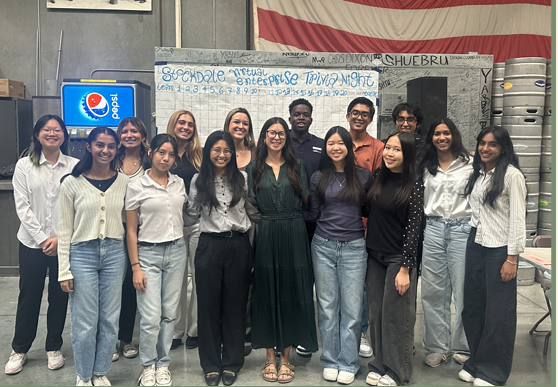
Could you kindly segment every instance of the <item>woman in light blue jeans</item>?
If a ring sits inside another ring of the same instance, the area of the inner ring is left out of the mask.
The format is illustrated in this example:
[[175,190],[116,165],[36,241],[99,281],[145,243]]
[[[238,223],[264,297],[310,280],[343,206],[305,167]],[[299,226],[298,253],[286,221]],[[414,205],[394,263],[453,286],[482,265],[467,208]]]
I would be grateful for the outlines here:
[[[449,118],[439,118],[434,121],[429,130],[422,160],[419,169],[425,187],[424,200],[424,213],[427,218],[424,235],[421,294],[424,318],[423,346],[427,352],[425,363],[431,367],[436,367],[451,360],[452,356],[456,362],[462,364],[467,360],[469,351],[461,318],[463,308],[465,263],[465,251],[470,229],[469,223],[471,211],[467,201],[463,194],[472,169],[467,150],[463,146],[460,133],[454,123]],[[452,294],[454,299],[455,321],[453,330],[451,326],[451,308]]]
[[140,323],[140,343],[139,350],[140,362],[143,368],[138,385],[143,386],[169,386],[173,384],[169,368],[170,361],[169,352],[171,347],[186,262],[186,247],[183,235],[183,222],[182,213],[187,197],[183,180],[168,171],[175,162],[177,151],[177,144],[175,138],[167,134],[159,134],[153,138],[148,154],[152,165],[140,179],[133,182],[128,186],[126,197],[126,237],[129,257],[133,273],[133,283],[137,293],[137,303],[141,318]]
[[122,287],[125,271],[124,228],[122,224],[122,213],[128,177],[115,171],[114,159],[119,139],[113,129],[99,126],[91,132],[86,141],[87,152],[61,184],[58,223],[59,236],[58,245],[59,279],[62,290],[69,293],[72,343],[78,386],[111,385],[106,376],[111,366],[114,347],[117,337]]
[[318,305],[318,325],[321,333],[322,349],[321,361],[324,368],[323,373],[324,379],[344,384],[351,384],[360,366],[359,355],[359,345],[364,285],[367,263],[362,208],[366,192],[371,184],[372,175],[368,170],[355,166],[352,142],[349,132],[344,128],[337,126],[330,129],[325,137],[319,168],[312,176],[310,182],[310,213],[318,219],[311,247]]

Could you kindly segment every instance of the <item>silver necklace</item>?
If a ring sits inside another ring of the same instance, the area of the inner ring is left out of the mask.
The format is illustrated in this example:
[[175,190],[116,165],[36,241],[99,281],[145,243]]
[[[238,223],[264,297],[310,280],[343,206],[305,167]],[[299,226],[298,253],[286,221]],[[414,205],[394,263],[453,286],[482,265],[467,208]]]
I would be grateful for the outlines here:
[[335,175],[334,176],[335,179],[341,188],[342,184],[343,185],[346,180],[346,176],[345,179],[341,182],[339,182],[339,181]]

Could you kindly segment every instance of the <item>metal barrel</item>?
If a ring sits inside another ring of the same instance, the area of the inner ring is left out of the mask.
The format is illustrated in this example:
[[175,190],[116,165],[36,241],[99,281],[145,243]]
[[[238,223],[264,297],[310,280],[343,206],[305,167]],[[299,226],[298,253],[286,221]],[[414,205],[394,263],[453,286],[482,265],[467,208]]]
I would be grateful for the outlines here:
[[552,169],[552,117],[547,115],[543,117],[542,133],[541,156],[541,164],[540,169],[541,173],[544,172],[550,172]]
[[[501,117],[503,114],[503,99],[505,67],[505,62],[500,62],[498,63],[494,63],[493,69],[492,86],[492,92],[491,117]],[[491,125],[500,125],[501,121],[499,124],[497,119],[495,123],[493,120]]]
[[504,115],[502,118],[502,125],[509,133],[514,146],[514,150],[519,159],[519,165],[525,174],[539,174],[540,170],[542,137],[542,117],[538,116],[508,116]]
[[545,101],[544,114],[548,116],[552,115],[551,114],[552,106],[552,63],[551,59],[547,59],[546,72],[546,78],[545,97]]
[[540,108],[541,113],[544,113],[546,82],[546,58],[532,57],[516,58],[506,60],[505,65],[504,88],[504,93],[503,103],[504,107],[518,107],[527,106]]
[[540,192],[538,204],[539,204],[539,210],[538,227],[551,229],[552,225],[552,185],[551,181],[540,181]]

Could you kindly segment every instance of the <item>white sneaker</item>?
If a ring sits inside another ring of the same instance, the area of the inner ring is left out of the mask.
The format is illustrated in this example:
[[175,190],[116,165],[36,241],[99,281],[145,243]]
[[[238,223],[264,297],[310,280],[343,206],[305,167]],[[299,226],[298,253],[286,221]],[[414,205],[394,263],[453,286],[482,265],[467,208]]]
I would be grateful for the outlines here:
[[117,343],[115,347],[114,354],[113,352],[112,358],[112,362],[118,361],[120,356],[119,353],[119,344]]
[[87,381],[85,381],[78,376],[77,377],[76,386],[93,386],[91,379]]
[[156,367],[155,373],[156,379],[156,385],[159,386],[172,386],[172,379],[170,371],[168,366],[163,366],[159,367]]
[[153,365],[145,366],[144,365],[143,370],[138,380],[138,385],[141,386],[156,386],[156,377],[155,373],[156,369],[156,364],[151,364]]
[[359,356],[364,358],[368,358],[372,356],[373,352],[369,341],[366,332],[362,332],[361,335],[361,340],[359,350]]
[[354,381],[355,375],[352,373],[345,371],[339,371],[338,378],[337,376],[337,381],[339,384],[343,384],[346,385],[350,384]]
[[459,372],[458,376],[460,380],[467,382],[473,382],[475,379],[476,378],[469,373],[469,372],[464,369],[463,369]]
[[65,362],[65,360],[61,352],[59,351],[48,351],[47,354],[48,360],[47,365],[49,369],[54,370],[60,369],[60,368],[64,366]]
[[323,371],[323,378],[328,381],[332,381],[333,382],[337,380],[337,377],[339,372],[337,369],[329,368],[324,368]]
[[453,356],[454,361],[462,365],[469,359],[470,355],[462,353],[454,353]]
[[478,378],[475,378],[473,382],[473,386],[494,386],[494,384],[492,384],[482,379]]
[[386,374],[382,376],[378,382],[378,386],[397,386],[397,383],[388,375]]
[[111,386],[111,384],[106,375],[93,375],[91,381],[94,387],[95,386]]
[[13,375],[18,373],[22,371],[24,365],[27,361],[27,353],[18,353],[12,350],[11,354],[8,361],[5,366],[5,373],[9,375]]
[[430,353],[426,356],[425,360],[425,364],[433,368],[440,366],[443,363],[447,363],[451,358],[451,353]]
[[131,343],[126,343],[122,341],[120,342],[122,350],[122,353],[125,358],[135,358],[138,354],[138,347],[135,345]]
[[379,381],[382,376],[378,373],[374,372],[369,372],[366,378],[366,383],[373,386],[377,386]]

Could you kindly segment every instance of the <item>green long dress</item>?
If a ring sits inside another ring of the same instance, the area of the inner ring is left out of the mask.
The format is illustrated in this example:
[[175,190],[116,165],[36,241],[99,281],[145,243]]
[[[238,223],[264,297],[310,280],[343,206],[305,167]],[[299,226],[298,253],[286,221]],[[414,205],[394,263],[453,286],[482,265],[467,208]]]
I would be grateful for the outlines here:
[[[253,173],[255,169],[255,160],[248,165],[247,171],[250,196],[255,197],[261,213],[261,218],[256,239],[255,262],[251,310],[252,344],[254,348],[269,348],[276,347],[278,351],[290,346],[301,345],[310,351],[317,351],[318,347],[316,332],[313,296],[313,276],[310,251],[305,224],[302,215],[302,197],[297,195],[288,178],[286,162],[280,168],[279,177],[277,178],[269,165],[257,191],[253,187]],[[298,160],[301,184],[303,188],[302,195],[308,195],[308,188],[306,171],[302,161]]]

